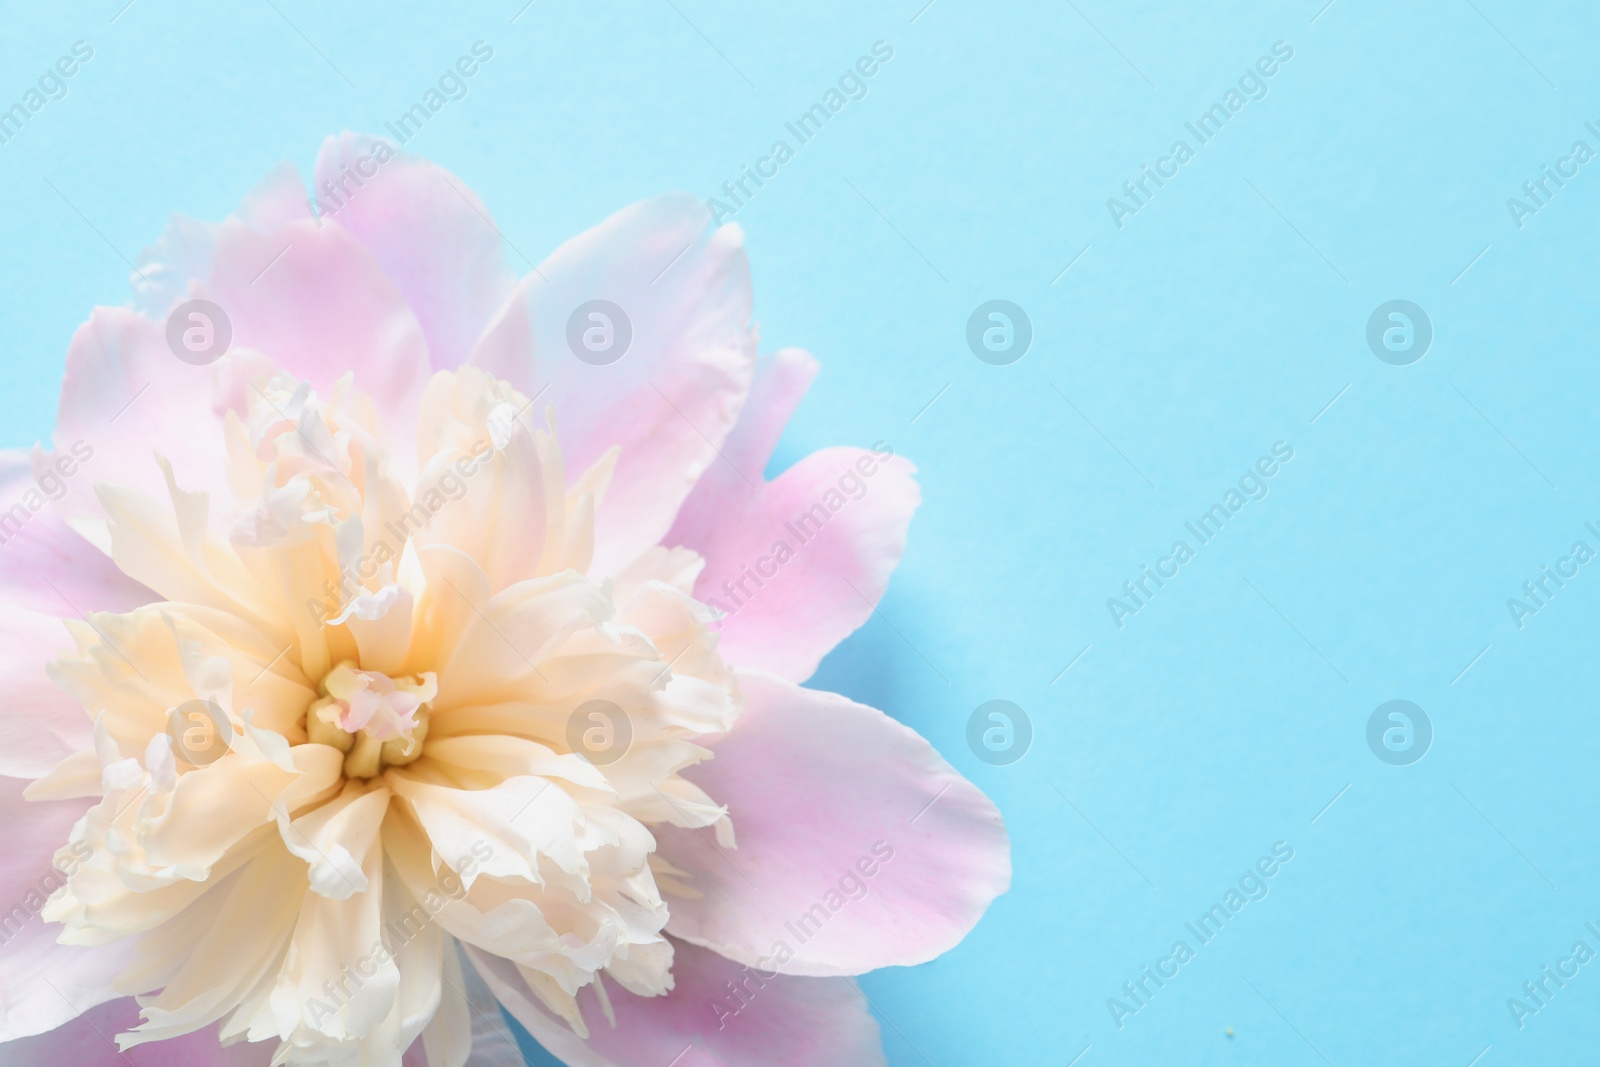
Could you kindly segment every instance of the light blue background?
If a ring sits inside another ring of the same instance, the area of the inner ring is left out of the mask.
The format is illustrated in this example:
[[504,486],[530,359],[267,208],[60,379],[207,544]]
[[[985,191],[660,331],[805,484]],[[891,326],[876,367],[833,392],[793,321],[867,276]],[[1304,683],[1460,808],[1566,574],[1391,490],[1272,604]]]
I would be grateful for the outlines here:
[[[411,144],[476,187],[517,249],[533,260],[626,203],[676,187],[711,196],[881,38],[895,58],[737,217],[747,230],[765,345],[809,347],[824,371],[783,441],[781,463],[822,445],[887,440],[920,465],[925,501],[882,614],[828,659],[815,683],[878,704],[922,732],[1001,805],[1014,842],[1015,883],[962,946],[933,964],[866,977],[892,1064],[1154,1064],[1552,1064],[1589,1060],[1600,1034],[1600,963],[1590,964],[1519,1032],[1505,1003],[1599,921],[1594,634],[1600,626],[1600,563],[1592,563],[1519,631],[1505,603],[1600,518],[1594,336],[1600,161],[1591,163],[1519,231],[1504,202],[1600,119],[1596,15],[1587,5],[1474,0],[1184,3],[818,2],[788,5],[550,0],[480,4],[188,3],[103,1],[5,6],[0,98],[9,103],[78,38],[96,57],[0,154],[0,444],[22,446],[49,433],[67,340],[93,304],[126,301],[130,260],[175,211],[216,220],[278,159],[308,167],[325,133],[381,130],[480,37],[496,57]],[[1269,487],[1119,631],[1104,604],[1279,439],[1296,451]],[[1119,231],[1104,203],[1212,103],[1278,39],[1295,50],[1268,87]],[[1120,1031],[1105,1005],[1279,839],[1296,857]],[[1031,752],[1008,768],[980,763],[963,739],[971,709],[997,696],[1023,705],[1036,728]],[[1396,696],[1420,703],[1437,731],[1428,756],[1409,768],[1381,764],[1364,741],[1368,714]],[[1425,307],[1437,334],[1425,359],[1405,368],[1379,362],[1363,341],[1368,313],[1393,297]],[[964,346],[968,313],[996,296],[1026,308],[1036,339],[1021,363],[989,367]]]

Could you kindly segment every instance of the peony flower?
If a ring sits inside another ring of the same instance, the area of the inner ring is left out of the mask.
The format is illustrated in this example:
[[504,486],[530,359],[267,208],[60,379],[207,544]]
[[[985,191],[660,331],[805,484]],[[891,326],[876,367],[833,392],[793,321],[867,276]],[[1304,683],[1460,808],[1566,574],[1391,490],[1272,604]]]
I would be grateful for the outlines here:
[[886,444],[813,453],[770,482],[760,473],[817,368],[800,350],[758,359],[742,233],[684,195],[641,202],[572,240],[520,282],[504,266],[500,237],[479,199],[438,167],[348,133],[322,146],[310,203],[292,167],[275,170],[218,226],[177,219],[136,271],[134,308],[98,308],[71,341],[53,446],[0,455],[0,658],[0,795],[10,843],[0,877],[0,1064],[515,1064],[500,1007],[572,1065],[883,1064],[877,1026],[850,975],[929,960],[956,945],[1010,880],[1008,844],[998,811],[919,736],[875,709],[801,686],[827,651],[867,619],[901,553],[918,495],[912,467]]

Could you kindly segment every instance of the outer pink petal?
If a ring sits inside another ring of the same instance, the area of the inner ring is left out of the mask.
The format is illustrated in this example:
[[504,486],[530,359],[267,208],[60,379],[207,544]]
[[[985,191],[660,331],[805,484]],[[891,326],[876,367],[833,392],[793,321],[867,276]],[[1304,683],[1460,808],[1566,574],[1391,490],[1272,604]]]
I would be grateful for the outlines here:
[[[706,205],[687,194],[675,194],[632,205],[560,247],[538,270],[520,283],[476,347],[471,362],[513,383],[543,406],[553,405],[569,474],[580,474],[614,445],[622,451],[597,518],[596,573],[607,574],[661,541],[689,490],[712,463],[721,463],[716,450],[735,423],[749,386],[755,350],[748,265],[742,247],[742,232],[731,224],[712,231]],[[580,361],[567,344],[568,322],[580,305],[594,299],[608,300],[622,308],[632,327],[632,343],[618,361],[602,367]]]
[[427,338],[433,368],[454,368],[465,361],[489,320],[511,292],[516,280],[504,261],[501,237],[482,201],[465,184],[435,163],[402,153],[386,142],[384,154],[397,153],[379,165],[374,158],[379,140],[348,132],[325,140],[314,169],[313,192],[328,219],[363,242],[410,304]]
[[[153,320],[164,321],[173,305],[188,298],[192,283],[203,283],[210,274],[218,225],[174,214],[160,239],[141,253],[138,269],[132,278],[136,307]],[[259,232],[266,232],[311,217],[303,183],[293,165],[285,160],[266,174],[245,196],[233,217]]]
[[[71,615],[75,610],[123,612],[157,599],[153,592],[124,575],[104,553],[71,529],[47,500],[46,490],[34,478],[31,456],[21,450],[0,451],[0,565],[0,601],[50,615]],[[51,480],[50,491],[59,492],[60,481]]]
[[[88,809],[89,801],[28,802],[22,798],[23,780],[0,777],[0,825],[6,826],[6,846],[0,857],[0,939],[0,1040],[11,1040],[46,1032],[119,995],[112,987],[113,977],[126,966],[132,949],[131,942],[90,949],[55,944],[61,928],[44,922],[38,914],[46,897],[65,881],[52,865],[56,851],[67,843],[72,824]],[[72,1062],[58,1059],[35,1062]]]
[[[55,686],[46,675],[46,663],[75,648],[59,619],[0,603],[0,689],[5,695],[4,713],[0,713],[0,776],[31,779],[42,776],[68,755],[92,745],[92,724],[83,707]],[[32,815],[31,809],[23,808],[22,816]],[[55,845],[65,844],[64,835]],[[46,873],[42,867],[36,874]]]
[[716,757],[683,773],[729,809],[739,846],[720,854],[711,834],[657,827],[658,848],[665,859],[690,873],[702,900],[670,899],[669,932],[751,966],[793,953],[783,970],[791,974],[840,975],[928,961],[956,945],[1010,882],[1009,842],[1000,814],[990,799],[953,769],[924,738],[880,712],[830,693],[807,690],[762,672],[739,672],[748,707],[727,735],[705,741]]
[[762,367],[747,404],[723,451],[743,476],[726,463],[712,465],[686,501],[664,543],[689,547],[707,559],[695,589],[696,597],[727,613],[720,626],[722,655],[732,662],[765,669],[798,682],[810,676],[824,655],[869,618],[904,550],[910,518],[921,500],[912,465],[881,443],[876,453],[854,448],[830,448],[808,455],[770,483],[760,475],[787,420],[815,375],[816,363],[804,352],[786,349]]
[[114,1040],[116,1034],[130,1029],[140,1021],[135,999],[123,998],[98,1005],[77,1018],[45,1034],[0,1045],[0,1067],[39,1067],[45,1065],[68,1067],[267,1067],[276,1046],[275,1042],[240,1043],[224,1049],[219,1046],[216,1025],[176,1039],[137,1046],[120,1054]]
[[355,384],[376,400],[383,411],[407,411],[429,375],[426,338],[401,293],[364,245],[338,227],[302,221],[262,235],[241,222],[228,221],[219,230],[211,281],[205,291],[234,322],[234,345],[264,351],[278,365],[312,384],[324,397],[345,371],[355,371]]
[[366,247],[340,227],[302,219],[265,233],[236,218],[224,222],[218,231],[211,277],[203,295],[217,302],[231,319],[234,346],[261,350],[280,366],[309,382],[325,397],[332,383],[351,370],[357,387],[372,396],[383,412],[409,412],[429,374],[427,346],[421,327],[402,294]]
[[[635,1067],[641,1065],[684,1067],[876,1067],[885,1063],[878,1029],[859,990],[848,980],[798,978],[764,972],[759,975],[714,953],[677,942],[673,967],[674,989],[665,997],[639,997],[609,982],[606,988],[616,1015],[616,1027],[609,1025],[591,987],[581,992],[578,999],[591,1035],[585,1042],[540,1005],[509,962],[472,950],[471,956],[496,996],[546,1049],[572,1067]],[[731,998],[726,982],[744,984],[744,1002]]]
[[134,485],[165,499],[168,489],[155,457],[158,452],[170,459],[180,486],[220,494],[228,492],[220,415],[213,402],[218,367],[196,367],[178,360],[167,345],[163,326],[125,308],[100,307],[78,330],[70,343],[55,433],[56,461],[74,460],[78,469],[64,480],[65,494],[57,506],[69,519],[102,515],[93,484],[108,481]]

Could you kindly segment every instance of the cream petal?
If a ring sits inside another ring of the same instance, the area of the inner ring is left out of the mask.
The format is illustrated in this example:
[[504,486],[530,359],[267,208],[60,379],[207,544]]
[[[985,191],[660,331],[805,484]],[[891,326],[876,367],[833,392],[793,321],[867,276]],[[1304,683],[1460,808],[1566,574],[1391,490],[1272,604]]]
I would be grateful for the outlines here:
[[279,823],[284,846],[309,864],[310,886],[312,893],[343,901],[370,888],[362,860],[373,852],[389,805],[390,791],[380,784],[373,787],[348,781],[340,796],[291,821],[279,808]]
[[470,555],[451,546],[436,544],[410,553],[424,578],[422,587],[417,594],[417,606],[414,611],[414,646],[408,664],[441,664],[461,646],[464,634],[481,620],[481,608],[491,597],[490,583],[482,568]]
[[[532,416],[519,410],[532,405],[516,394],[490,405],[486,402],[473,404],[462,396],[485,399],[485,391],[496,388],[482,372],[467,368],[452,377],[437,376],[425,396],[421,439],[424,451],[415,508],[427,517],[414,534],[418,547],[447,544],[470,555],[483,570],[493,591],[500,591],[517,582],[550,572],[567,556],[564,477],[561,459],[549,434],[532,429]],[[437,450],[427,451],[430,440],[438,444]]]
[[138,490],[122,485],[102,484],[97,487],[103,509],[108,517],[112,557],[120,569],[169,599],[243,616],[261,632],[283,637],[287,630],[272,622],[270,590],[261,584],[226,545],[207,537],[198,544],[185,539],[185,528],[174,516],[172,507]]
[[224,612],[185,605],[162,604],[123,615],[97,614],[84,621],[68,621],[67,628],[79,645],[79,654],[54,661],[48,670],[52,681],[84,707],[104,711],[111,734],[120,743],[122,755],[135,755],[152,734],[168,729],[172,710],[200,696],[184,663],[209,657],[227,662],[235,707],[253,709],[257,726],[299,738],[300,722],[314,691],[286,654],[287,646],[273,647],[271,640],[237,617]]
[[540,857],[547,857],[568,873],[580,871],[585,865],[575,831],[583,816],[576,803],[562,790],[543,777],[519,776],[504,780],[492,789],[463,790],[417,780],[413,770],[390,770],[388,781],[396,796],[405,801],[442,856],[470,856],[474,845],[486,841],[491,852],[479,868],[483,874],[542,883],[538,870]]
[[102,767],[98,755],[91,749],[81,749],[65,757],[49,771],[29,784],[25,792],[26,800],[56,800],[100,796],[102,791]]
[[[268,1003],[272,1023],[270,1032],[301,1048],[314,1048],[325,1041],[332,1045],[371,1034],[394,1008],[400,984],[400,970],[385,942],[383,911],[383,854],[374,833],[358,857],[363,889],[337,898],[313,892],[302,895],[297,921]],[[258,1015],[250,1034],[258,1039],[267,1029]],[[396,1057],[405,1048],[397,1042],[393,1050]]]
[[[149,867],[171,869],[181,877],[197,881],[205,880],[208,870],[250,832],[275,820],[275,803],[297,779],[271,762],[247,763],[243,757],[232,752],[209,765],[181,775],[163,814],[140,822],[139,837]],[[325,771],[322,781],[331,786],[334,778]]]
[[[475,616],[468,619],[459,643],[439,671],[439,706],[445,708],[458,704],[515,695],[519,686],[538,682],[538,664],[573,633],[602,623],[613,611],[603,588],[574,571],[558,575],[520,582],[482,603],[467,603]],[[465,601],[466,593],[454,587],[450,591]]]
[[460,778],[458,771],[483,771],[493,782],[520,775],[557,778],[607,794],[614,793],[605,774],[577,754],[558,754],[549,747],[524,738],[499,735],[468,735],[434,740],[428,747],[428,759],[451,767],[452,777]]
[[473,887],[467,887],[455,869],[468,870],[490,846],[486,839],[474,843],[477,853],[470,850],[441,865],[442,855],[434,850],[425,830],[409,816],[394,816],[385,823],[384,838],[386,852],[412,899],[429,903],[433,917],[445,932],[470,944],[497,944],[502,950],[519,957],[560,952],[562,941],[534,900],[517,892],[531,888],[531,883],[475,878]]
[[241,1043],[221,1048],[216,1028],[208,1027],[169,1041],[156,1042],[123,1052],[111,1036],[138,1023],[138,1009],[135,1000],[129,997],[103,1003],[60,1027],[38,1036],[0,1044],[0,1067],[38,1067],[42,1065],[69,1065],[73,1067],[270,1067],[271,1046]]
[[8,827],[6,848],[0,867],[0,893],[7,910],[0,912],[0,1042],[45,1032],[118,995],[112,980],[131,955],[132,945],[86,948],[57,944],[58,931],[41,917],[46,901],[84,861],[90,850],[84,845],[58,853],[86,806],[82,801],[26,802],[22,796],[23,781],[0,777],[0,816]]
[[410,590],[398,585],[388,585],[382,591],[382,602],[373,604],[369,614],[362,614],[359,605],[352,604],[353,616],[343,621],[354,637],[359,653],[359,660],[367,669],[391,675],[403,674],[414,621],[414,597]]
[[[460,1026],[454,1011],[468,1018],[469,1058],[455,1059],[456,1047],[437,1051],[434,1043],[427,1044],[429,1067],[489,1067],[524,1067],[526,1062],[504,1017],[498,1002],[474,967],[462,964],[463,951],[452,943],[446,955],[446,979],[447,999],[459,1007],[452,1010],[447,1020],[453,1033]],[[441,1007],[440,1018],[446,1018],[446,1009]]]
[[125,1048],[149,1041],[170,1039],[222,1019],[242,997],[271,976],[288,943],[307,890],[303,863],[284,850],[266,850],[240,871],[211,890],[216,896],[211,928],[229,931],[226,937],[196,936],[208,927],[193,925],[193,919],[180,914],[149,939],[153,942],[176,940],[188,950],[158,993],[140,1004],[146,1021],[118,1041]]
[[[437,968],[441,969],[438,1004],[427,1021],[420,1038],[413,1043],[401,1062],[403,1067],[464,1067],[473,1051],[474,1022],[471,1016],[472,1008],[462,990],[463,983],[462,970],[454,941],[444,937]],[[510,1067],[524,1067],[520,1055]]]

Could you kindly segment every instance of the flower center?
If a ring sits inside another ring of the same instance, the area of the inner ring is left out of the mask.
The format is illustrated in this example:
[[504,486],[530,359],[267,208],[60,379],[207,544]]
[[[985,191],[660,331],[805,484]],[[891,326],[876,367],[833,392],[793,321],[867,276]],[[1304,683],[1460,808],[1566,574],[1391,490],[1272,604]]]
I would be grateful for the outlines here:
[[428,729],[428,704],[437,694],[436,676],[432,672],[392,678],[382,673],[360,670],[350,661],[342,662],[326,675],[319,687],[322,696],[308,709],[306,727],[310,742],[335,747],[345,753],[344,773],[347,778],[367,779],[378,775],[385,767],[409,764],[421,756]]

